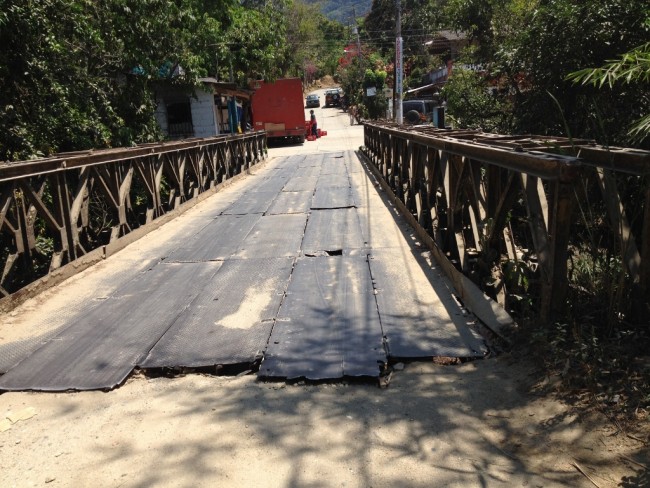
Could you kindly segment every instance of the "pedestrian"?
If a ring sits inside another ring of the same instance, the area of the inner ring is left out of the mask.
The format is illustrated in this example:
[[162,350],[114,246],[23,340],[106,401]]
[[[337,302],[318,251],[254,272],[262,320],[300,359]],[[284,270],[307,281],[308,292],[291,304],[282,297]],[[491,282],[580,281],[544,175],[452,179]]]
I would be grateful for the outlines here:
[[312,136],[317,137],[317,122],[316,117],[314,113],[314,110],[310,110],[310,116],[311,134]]
[[350,125],[354,125],[354,124],[356,117],[356,106],[352,105],[351,104],[348,110],[348,111],[350,118]]

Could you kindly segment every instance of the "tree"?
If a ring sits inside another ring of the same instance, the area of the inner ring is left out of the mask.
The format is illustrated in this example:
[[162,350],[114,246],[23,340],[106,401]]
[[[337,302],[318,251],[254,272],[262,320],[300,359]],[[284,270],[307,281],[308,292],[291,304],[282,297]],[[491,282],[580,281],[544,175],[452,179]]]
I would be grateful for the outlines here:
[[205,23],[206,8],[221,13],[231,0],[208,1],[190,0],[51,0],[35,1],[5,0],[0,18],[0,41],[4,45],[0,55],[0,121],[5,129],[0,134],[0,160],[15,160],[47,155],[55,152],[124,145],[155,140],[160,137],[154,115],[155,103],[153,83],[193,84],[198,76],[206,73],[206,57],[195,46],[195,39],[214,37],[220,22]]
[[522,0],[449,0],[445,11],[451,24],[456,28],[465,30],[477,44],[470,62],[483,64],[486,76],[498,88],[496,102],[504,110],[511,110],[511,116],[503,119],[512,121],[503,130],[519,133],[566,135],[565,127],[569,128],[572,136],[595,139],[602,143],[624,145],[632,143],[625,127],[648,112],[650,101],[641,84],[618,84],[610,90],[600,90],[589,84],[578,85],[567,79],[567,74],[592,66],[597,66],[647,41],[649,30],[647,2],[643,0],[540,0],[531,2]]
[[[366,68],[362,85],[364,90],[363,103],[360,108],[363,116],[372,119],[377,119],[385,117],[388,106],[387,100],[384,93],[384,87],[386,86],[387,72],[382,59],[378,54],[369,56],[368,63],[370,67]],[[367,95],[368,89],[374,89],[375,95]]]
[[284,75],[284,62],[288,48],[285,35],[286,27],[286,21],[280,11],[274,6],[265,5],[258,9],[251,9],[240,7],[234,7],[231,11],[232,23],[221,37],[215,39],[220,71],[220,79],[230,79],[230,70],[232,69],[234,79],[232,81],[244,86],[249,79],[264,79],[273,80]]
[[[600,89],[606,86],[612,90],[616,84],[640,84],[646,88],[650,82],[650,43],[645,43],[624,54],[617,60],[610,60],[601,68],[588,68],[568,74],[567,79],[585,85],[590,84]],[[650,136],[650,114],[647,114],[634,122],[628,134],[635,140],[640,142]]]
[[463,128],[481,129],[488,132],[506,132],[509,125],[509,114],[512,108],[507,106],[507,99],[489,91],[487,79],[482,73],[466,69],[456,68],[442,91],[442,95],[446,101],[449,117],[456,127]]
[[[649,101],[642,88],[625,85],[609,91],[600,91],[591,86],[574,84],[566,79],[568,74],[586,67],[599,65],[647,41],[649,31],[647,2],[640,0],[552,0],[542,3],[532,14],[525,30],[517,40],[513,55],[530,83],[530,88],[518,96],[515,113],[519,131],[556,134],[564,134],[565,121],[574,137],[593,138],[602,143],[625,145],[630,142],[625,130],[626,122],[639,118],[642,112],[647,113]],[[562,112],[550,102],[550,93],[558,100]]]
[[155,90],[166,85],[174,85],[192,93],[200,77],[210,75],[245,86],[251,78],[272,79],[288,75],[301,76],[305,67],[334,70],[336,56],[342,45],[342,26],[328,21],[313,6],[308,7],[298,0],[94,0],[3,0],[0,12],[0,104],[0,160],[17,160],[49,155],[56,152],[129,145],[161,139],[155,116],[156,103]]
[[[440,0],[401,0],[401,36],[403,40],[403,63],[406,73],[405,83],[419,87],[425,74],[438,66],[439,59],[429,53],[425,43],[431,40],[442,26],[443,19],[441,6],[444,2]],[[394,59],[395,55],[396,22],[397,10],[394,0],[374,0],[370,11],[363,22],[363,40],[385,59]]]

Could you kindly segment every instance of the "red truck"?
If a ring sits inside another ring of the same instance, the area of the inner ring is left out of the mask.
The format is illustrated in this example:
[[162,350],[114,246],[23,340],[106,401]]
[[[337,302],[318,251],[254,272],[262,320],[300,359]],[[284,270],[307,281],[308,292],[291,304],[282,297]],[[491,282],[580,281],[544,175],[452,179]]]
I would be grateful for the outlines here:
[[254,81],[252,87],[255,91],[252,97],[252,114],[255,130],[265,130],[269,139],[293,139],[303,143],[305,139],[305,115],[303,105],[302,81],[297,78],[277,79],[274,83],[266,83],[262,81]]

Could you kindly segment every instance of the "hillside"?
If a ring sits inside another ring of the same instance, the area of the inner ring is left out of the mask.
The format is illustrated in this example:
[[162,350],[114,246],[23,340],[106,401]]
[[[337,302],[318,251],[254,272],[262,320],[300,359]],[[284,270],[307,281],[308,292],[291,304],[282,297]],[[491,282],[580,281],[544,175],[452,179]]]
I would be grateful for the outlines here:
[[321,5],[321,11],[329,18],[340,22],[346,24],[352,20],[355,13],[357,17],[365,16],[370,11],[372,0],[306,0],[306,3],[313,3]]

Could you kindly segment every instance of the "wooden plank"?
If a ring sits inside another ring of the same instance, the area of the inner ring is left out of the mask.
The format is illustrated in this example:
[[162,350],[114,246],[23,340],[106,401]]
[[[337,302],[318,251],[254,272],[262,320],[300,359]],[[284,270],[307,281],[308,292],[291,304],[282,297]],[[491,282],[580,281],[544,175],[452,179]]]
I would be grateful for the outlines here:
[[438,244],[417,222],[406,210],[404,206],[395,196],[386,181],[381,178],[381,174],[371,163],[367,166],[379,180],[382,187],[407,221],[415,230],[418,237],[425,246],[430,249],[436,262],[440,265],[444,273],[452,283],[454,288],[465,306],[481,320],[488,328],[501,337],[504,341],[508,342],[507,332],[515,323],[511,316],[499,305],[487,296],[468,278],[458,271]]
[[413,254],[400,249],[373,249],[369,261],[373,283],[376,289],[377,306],[384,333],[387,338],[389,356],[395,358],[458,357],[482,357],[487,351],[483,339],[469,328],[468,323],[471,319],[449,293],[448,283],[441,273],[429,267],[421,255]]

